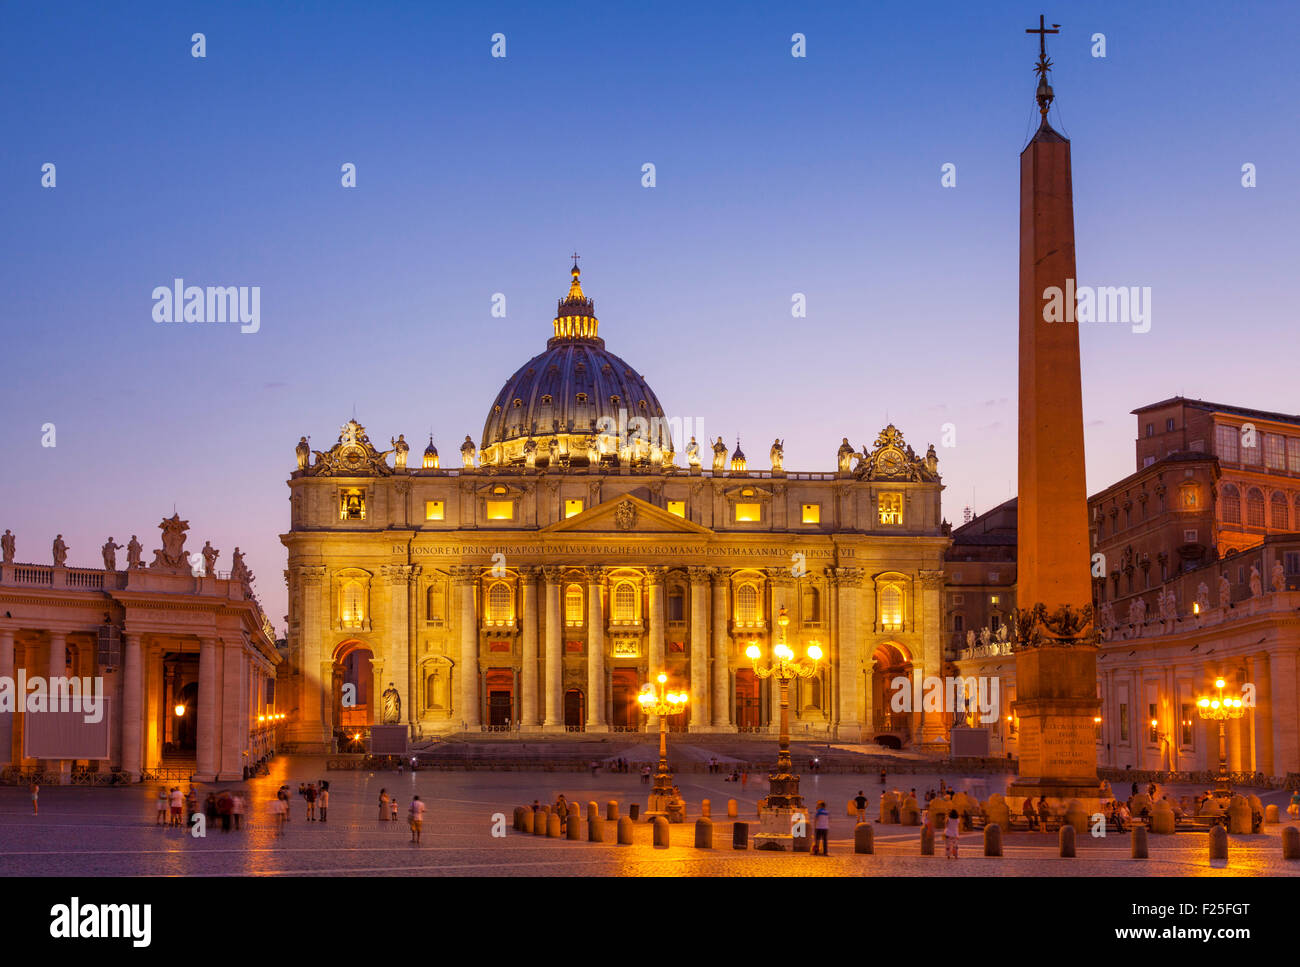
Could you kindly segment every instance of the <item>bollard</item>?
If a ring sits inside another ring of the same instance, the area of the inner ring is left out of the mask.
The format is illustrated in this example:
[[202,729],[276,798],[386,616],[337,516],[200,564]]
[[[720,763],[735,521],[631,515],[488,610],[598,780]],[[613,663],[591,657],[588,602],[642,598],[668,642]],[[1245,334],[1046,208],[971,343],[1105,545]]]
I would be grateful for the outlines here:
[[711,818],[711,801],[708,799],[703,799],[701,805],[702,813],[701,813],[704,818]]
[[639,812],[640,808],[639,803],[632,803],[629,807],[629,818],[635,822],[639,817]]
[[933,856],[935,848],[935,839],[933,829],[927,826],[922,828],[920,841],[922,846],[920,851],[922,856]]
[[727,801],[727,814],[728,818],[736,818],[738,815],[737,802],[734,798]]
[[617,841],[619,845],[633,845],[634,824],[630,817],[622,817],[617,820]]
[[606,805],[606,820],[611,821],[617,821],[619,818],[619,813],[618,802],[615,800],[609,800]]
[[1252,830],[1251,808],[1249,802],[1243,797],[1239,795],[1234,795],[1228,808],[1229,825],[1228,832],[1236,834],[1249,834]]
[[532,833],[538,836],[545,836],[547,833],[548,821],[550,814],[549,807],[542,805],[534,817]]
[[[653,846],[656,848],[668,848],[670,844],[670,827],[667,818],[659,815],[653,822]],[[629,821],[629,833],[631,829],[631,824]]]
[[874,854],[874,830],[869,823],[863,822],[855,824],[854,833],[854,853],[859,854]]
[[1147,830],[1144,826],[1136,825],[1131,831],[1131,858],[1136,859],[1147,859],[1149,855],[1148,848],[1148,837]]
[[521,824],[519,828],[521,832],[531,834],[533,831],[535,816],[534,812],[530,809],[526,809],[521,817]]
[[989,857],[1003,857],[1002,831],[1000,826],[996,823],[988,823],[984,829],[984,856]]
[[1067,805],[1064,822],[1072,826],[1077,835],[1089,832],[1089,814],[1078,799],[1071,799]]
[[713,824],[709,818],[704,817],[697,820],[695,828],[695,848],[700,849],[713,849]]
[[599,809],[598,804],[594,801],[589,801],[587,805],[587,818],[589,822],[595,820],[599,820]]
[[749,824],[746,822],[737,822],[733,824],[733,849],[742,850],[748,849]]
[[1063,824],[1060,830],[1059,837],[1059,849],[1061,858],[1074,858],[1076,855],[1076,836],[1074,827],[1067,824]]
[[562,825],[560,817],[557,813],[553,813],[548,817],[546,834],[548,838],[560,838],[562,834]]
[[603,822],[598,818],[589,818],[588,823],[588,842],[604,842],[604,829]]
[[1173,813],[1172,808],[1168,800],[1163,799],[1156,802],[1152,808],[1150,819],[1150,830],[1151,834],[1172,835],[1176,832],[1176,819]]
[[1266,824],[1276,824],[1280,821],[1279,810],[1277,804],[1269,804],[1264,811],[1264,820]]
[[1289,860],[1300,859],[1300,828],[1289,825],[1282,830],[1281,838],[1283,860]]
[[517,831],[521,831],[523,827],[523,817],[525,813],[529,813],[532,811],[524,807],[520,806],[515,808],[513,815],[513,829]]
[[567,839],[573,841],[580,841],[581,837],[581,831],[580,820],[575,811],[570,813],[567,819]]
[[1210,828],[1208,842],[1209,860],[1228,860],[1228,832],[1223,826],[1216,824]]

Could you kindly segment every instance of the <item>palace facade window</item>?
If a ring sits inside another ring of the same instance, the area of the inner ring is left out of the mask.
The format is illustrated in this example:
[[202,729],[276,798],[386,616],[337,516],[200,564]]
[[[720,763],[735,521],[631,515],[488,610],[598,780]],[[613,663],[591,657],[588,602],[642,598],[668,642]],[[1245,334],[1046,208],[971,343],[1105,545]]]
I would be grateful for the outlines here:
[[1216,427],[1215,445],[1217,454],[1221,461],[1235,463],[1239,461],[1239,449],[1240,431],[1237,427],[1220,425]]
[[1232,484],[1225,484],[1222,489],[1223,517],[1225,523],[1240,524],[1242,519],[1241,514],[1241,500],[1238,488]]
[[898,631],[902,629],[903,623],[903,591],[896,583],[886,583],[879,590],[878,601],[881,631]]
[[1284,470],[1286,465],[1285,446],[1285,436],[1270,433],[1264,435],[1264,452],[1265,464],[1268,469]]
[[433,586],[428,589],[426,597],[426,620],[431,623],[441,623],[442,618],[444,594],[440,588]]
[[1253,527],[1265,527],[1265,520],[1264,499],[1261,491],[1257,488],[1253,488],[1247,493],[1246,508],[1246,525]]
[[739,523],[742,522],[754,522],[756,523],[761,521],[761,505],[757,503],[743,503],[739,502],[735,504],[735,521]]
[[1270,520],[1270,526],[1275,529],[1287,530],[1288,526],[1288,503],[1285,495],[1280,492],[1275,492],[1271,497]]
[[685,598],[683,591],[679,588],[674,588],[669,592],[667,600],[667,620],[670,622],[684,622],[685,606],[684,608]]
[[623,582],[616,585],[612,597],[612,607],[614,624],[633,624],[637,619],[637,598],[636,587],[630,582]]
[[508,521],[514,519],[514,500],[485,500],[485,510],[486,518],[491,521]]
[[820,504],[812,503],[812,504],[802,504],[802,523],[807,524],[815,524],[820,522]]
[[738,624],[744,627],[756,627],[758,622],[758,592],[753,584],[742,584],[736,590],[736,612]]
[[490,586],[487,597],[487,614],[486,619],[489,624],[503,626],[513,622],[514,614],[514,596],[510,585],[504,582],[497,582]]
[[340,496],[340,520],[364,520],[366,516],[365,495],[362,490],[354,488],[343,490]]
[[445,508],[444,501],[440,500],[429,500],[425,502],[427,521],[441,521],[445,519]]
[[903,494],[896,492],[888,492],[879,494],[878,501],[879,522],[883,525],[901,525],[903,521]]
[[580,627],[584,624],[583,592],[581,586],[577,584],[571,584],[566,587],[565,594],[565,624],[572,627]]
[[360,581],[353,580],[345,583],[341,590],[340,615],[343,626],[349,628],[358,628],[363,627],[365,616],[365,595],[364,588]]
[[804,620],[807,622],[821,622],[820,599],[820,593],[818,589],[812,586],[805,588],[803,596],[804,612]]

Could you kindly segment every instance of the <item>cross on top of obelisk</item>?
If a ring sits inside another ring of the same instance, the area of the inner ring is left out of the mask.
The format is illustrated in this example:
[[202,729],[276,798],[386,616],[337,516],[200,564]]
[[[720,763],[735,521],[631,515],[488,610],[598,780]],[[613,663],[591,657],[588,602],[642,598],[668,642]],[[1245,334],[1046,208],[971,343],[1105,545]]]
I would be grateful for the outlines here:
[[1043,122],[1046,123],[1047,113],[1054,98],[1054,94],[1050,85],[1047,81],[1047,74],[1053,65],[1046,55],[1045,39],[1047,34],[1060,34],[1060,24],[1053,24],[1051,28],[1047,28],[1045,24],[1045,17],[1040,14],[1040,24],[1038,28],[1027,28],[1025,32],[1040,35],[1040,54],[1038,62],[1035,67],[1035,73],[1039,75],[1039,82],[1036,96]]

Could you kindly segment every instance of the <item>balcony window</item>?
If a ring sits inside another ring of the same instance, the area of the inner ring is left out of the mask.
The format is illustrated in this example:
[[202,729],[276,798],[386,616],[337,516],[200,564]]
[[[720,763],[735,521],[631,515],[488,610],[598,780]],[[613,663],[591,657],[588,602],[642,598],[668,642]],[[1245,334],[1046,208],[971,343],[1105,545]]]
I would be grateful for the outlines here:
[[427,521],[443,521],[445,518],[445,508],[444,501],[440,500],[428,500],[425,503]]

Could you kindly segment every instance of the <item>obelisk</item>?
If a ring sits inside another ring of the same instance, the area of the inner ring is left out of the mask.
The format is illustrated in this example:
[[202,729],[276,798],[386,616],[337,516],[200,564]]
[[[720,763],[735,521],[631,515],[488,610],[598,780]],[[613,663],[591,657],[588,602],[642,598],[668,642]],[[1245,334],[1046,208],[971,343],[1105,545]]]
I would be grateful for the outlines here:
[[1060,295],[1076,292],[1070,142],[1048,124],[1048,111],[1054,97],[1048,78],[1051,63],[1045,52],[1045,35],[1059,30],[1046,28],[1040,17],[1040,47],[1037,96],[1042,124],[1021,154],[1019,353],[1018,529],[1017,613],[1015,617],[1017,698],[1012,707],[1019,718],[1019,778],[1012,785],[1012,795],[1045,796],[1057,805],[1075,798],[1091,809],[1099,799],[1094,718],[1098,713],[1095,639],[1093,635],[1078,324],[1072,311],[1065,322],[1045,311],[1053,289]]

